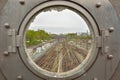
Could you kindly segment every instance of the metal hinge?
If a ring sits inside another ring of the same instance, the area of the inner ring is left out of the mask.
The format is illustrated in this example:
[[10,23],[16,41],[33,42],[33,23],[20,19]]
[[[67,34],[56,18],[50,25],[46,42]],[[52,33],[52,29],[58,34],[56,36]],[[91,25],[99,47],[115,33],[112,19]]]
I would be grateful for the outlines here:
[[107,30],[103,30],[102,33],[102,39],[103,37],[102,42],[102,48],[103,46],[102,53],[105,54],[103,53],[108,53],[109,51],[109,47],[110,46],[106,45],[109,41],[110,33],[109,29],[105,29]]
[[102,30],[101,31],[101,35],[99,36],[97,36],[97,47],[101,48],[102,52],[102,54],[110,52],[109,51],[109,46],[108,46],[105,44],[109,42],[110,33],[108,29],[104,29]]
[[11,42],[9,46],[8,47],[8,52],[12,52],[15,53],[16,51],[16,47],[19,47],[20,46],[20,42],[21,36],[16,34],[16,30],[14,29],[9,29],[8,31],[8,35],[11,40],[10,39]]

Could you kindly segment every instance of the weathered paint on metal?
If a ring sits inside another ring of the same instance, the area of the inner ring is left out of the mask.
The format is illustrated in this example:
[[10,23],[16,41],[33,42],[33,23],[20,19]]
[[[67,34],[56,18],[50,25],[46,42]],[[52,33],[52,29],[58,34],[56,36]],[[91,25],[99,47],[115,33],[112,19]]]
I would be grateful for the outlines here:
[[[80,5],[93,17],[95,21],[98,26],[98,31],[105,29],[106,30],[110,29],[110,32],[113,31],[112,33],[109,33],[110,37],[109,40],[105,41],[104,44],[105,48],[107,47],[106,51],[107,53],[103,55],[101,55],[101,50],[99,50],[97,57],[94,62],[95,63],[90,63],[92,64],[91,67],[89,67],[88,71],[87,69],[83,75],[77,74],[76,75],[77,77],[73,79],[76,80],[111,80],[120,80],[120,65],[119,61],[120,57],[120,35],[119,37],[120,31],[120,23],[114,9],[108,0],[33,0],[25,0],[25,4],[23,1],[24,0],[0,0],[0,80],[14,80],[18,79],[27,80],[42,80],[46,79],[43,77],[47,77],[47,80],[71,80],[71,77],[67,78],[58,78],[60,79],[44,76],[46,75],[39,74],[42,76],[37,75],[31,70],[35,70],[31,67],[27,68],[29,67],[25,64],[26,59],[23,59],[21,55],[19,54],[25,54],[20,48],[21,41],[20,37],[18,38],[20,39],[13,39],[13,37],[9,37],[7,32],[8,32],[8,24],[4,24],[7,23],[9,23],[10,27],[9,26],[10,29],[14,29],[17,32],[18,36],[21,36],[19,31],[22,27],[21,28],[21,23],[25,17],[31,10],[38,5],[40,5],[44,2],[51,1],[63,1],[63,5],[64,3],[64,1],[73,3],[76,5]],[[115,8],[118,13],[119,16],[120,14],[120,1],[118,0],[110,0],[115,7]],[[12,51],[10,49],[10,53],[15,52],[17,53],[15,54],[9,54],[9,56],[7,56],[9,51],[8,52],[8,47],[9,45],[13,45],[14,50]],[[100,45],[101,40],[97,42]],[[13,44],[18,43],[15,45]],[[101,34],[98,35],[101,36]],[[18,40],[17,41],[17,42],[14,41]],[[109,46],[109,51],[108,49]],[[114,28],[114,32],[113,30]],[[117,67],[117,71],[116,69]]]

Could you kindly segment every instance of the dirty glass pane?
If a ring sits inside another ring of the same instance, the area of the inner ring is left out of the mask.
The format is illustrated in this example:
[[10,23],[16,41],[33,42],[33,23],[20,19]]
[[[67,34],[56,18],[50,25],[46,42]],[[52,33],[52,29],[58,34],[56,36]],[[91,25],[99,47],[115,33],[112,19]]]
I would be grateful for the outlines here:
[[87,55],[91,53],[93,42],[93,37],[92,33],[85,20],[82,16],[75,11],[69,8],[65,7],[52,7],[44,9],[41,11],[31,19],[27,26],[28,27],[26,31],[25,42],[26,48],[26,52],[30,59],[41,69],[48,70],[46,71],[58,73],[66,72],[72,70],[80,65],[86,59]]

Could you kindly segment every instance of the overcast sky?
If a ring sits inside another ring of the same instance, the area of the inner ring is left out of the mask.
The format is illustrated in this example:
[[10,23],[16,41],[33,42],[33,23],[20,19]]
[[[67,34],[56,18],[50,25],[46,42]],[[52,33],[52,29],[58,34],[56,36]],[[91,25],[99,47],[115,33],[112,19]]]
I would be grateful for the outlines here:
[[41,29],[47,31],[49,33],[59,34],[64,33],[76,33],[76,32],[78,33],[85,32],[89,31],[88,27],[86,23],[82,18],[83,17],[81,17],[76,13],[70,10],[66,9],[63,10],[59,12],[54,10],[45,12],[42,12],[36,16],[32,23],[30,25],[29,29],[36,30],[40,29],[41,31]]

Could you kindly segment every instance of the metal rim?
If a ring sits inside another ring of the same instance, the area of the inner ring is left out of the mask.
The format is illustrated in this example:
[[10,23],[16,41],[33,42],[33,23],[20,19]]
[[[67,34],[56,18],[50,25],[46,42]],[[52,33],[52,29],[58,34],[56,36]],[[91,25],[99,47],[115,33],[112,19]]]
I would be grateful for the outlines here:
[[[23,21],[19,32],[20,35],[24,35],[25,29],[26,29],[26,25],[29,21],[33,15],[34,15],[41,10],[46,7],[54,6],[57,5],[70,7],[78,11],[83,14],[84,17],[88,20],[92,27],[94,35],[94,39],[97,35],[98,36],[99,33],[98,32],[97,26],[95,22],[88,12],[80,6],[71,2],[65,1],[49,1],[51,2],[47,2],[40,5],[34,8],[26,17]],[[84,68],[83,68],[74,74],[70,75],[62,76],[56,76],[58,77],[54,76],[46,75],[42,74],[45,72],[38,72],[35,68],[35,67],[33,68],[28,61],[30,60],[27,60],[28,58],[24,49],[24,45],[20,44],[23,46],[19,48],[20,54],[20,55],[22,58],[26,66],[34,73],[40,77],[45,78],[45,79],[50,77],[57,78],[75,78],[81,75],[87,71],[93,63],[96,58],[98,52],[98,48],[96,47],[96,43],[97,43],[95,39],[94,43],[95,42],[93,50],[91,56],[87,62],[87,64],[85,64]],[[23,42],[24,41],[20,42],[23,43]],[[24,37],[23,38],[24,40]]]

